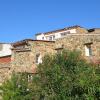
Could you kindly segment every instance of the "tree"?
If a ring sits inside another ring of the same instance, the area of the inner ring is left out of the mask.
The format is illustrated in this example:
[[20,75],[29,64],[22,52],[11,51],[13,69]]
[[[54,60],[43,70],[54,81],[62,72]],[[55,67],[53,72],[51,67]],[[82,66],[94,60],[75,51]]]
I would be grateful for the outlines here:
[[33,82],[29,82],[27,78],[27,73],[18,74],[14,74],[10,80],[4,83],[2,87],[3,91],[3,96],[4,100],[100,100],[100,67],[88,63],[84,60],[79,52],[75,51],[68,51],[64,50],[62,53],[53,55],[47,55],[43,58],[43,62],[38,66],[37,74],[34,75],[32,81]]
[[39,90],[37,91],[41,90],[38,95],[41,96],[39,97],[44,99],[42,100],[99,100],[100,98],[100,73],[97,74],[97,70],[99,70],[100,72],[100,68],[88,63],[84,60],[79,52],[75,51],[64,51],[60,54],[57,54],[53,56],[48,56],[50,55],[45,56],[43,60],[43,63],[38,66],[38,78],[37,83],[38,87],[40,86]]

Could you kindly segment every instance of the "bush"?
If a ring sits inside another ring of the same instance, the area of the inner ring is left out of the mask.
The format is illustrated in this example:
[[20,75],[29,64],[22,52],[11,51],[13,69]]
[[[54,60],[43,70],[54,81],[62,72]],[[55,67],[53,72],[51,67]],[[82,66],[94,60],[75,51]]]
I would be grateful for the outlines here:
[[43,60],[43,63],[38,66],[38,82],[36,83],[41,83],[37,85],[41,87],[39,89],[41,90],[38,95],[46,100],[99,100],[100,98],[100,73],[96,74],[97,70],[100,70],[100,68],[93,65],[89,64],[84,60],[79,52],[75,51],[64,51],[60,54],[57,54],[53,56],[45,56]]
[[[31,83],[27,81],[27,74],[15,75],[12,76],[11,80],[10,80],[3,84],[3,96],[4,100],[100,100],[100,67],[89,64],[83,59],[79,52],[75,51],[64,51],[60,54],[57,54],[53,56],[46,55],[43,59],[43,63],[38,65],[38,74],[34,75]],[[29,89],[29,91],[26,90]]]
[[3,96],[2,94],[3,100],[32,100],[32,96],[33,98],[32,93],[32,92],[29,86],[28,80],[28,76],[27,78],[28,74],[27,73],[23,73],[17,74],[13,73],[11,79],[7,81],[3,84],[1,88],[3,91]]

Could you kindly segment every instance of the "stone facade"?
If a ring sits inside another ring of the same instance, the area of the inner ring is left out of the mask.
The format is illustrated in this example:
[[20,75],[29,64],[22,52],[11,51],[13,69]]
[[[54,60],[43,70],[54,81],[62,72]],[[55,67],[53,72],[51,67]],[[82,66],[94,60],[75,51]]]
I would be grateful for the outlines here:
[[[89,61],[91,61],[95,63],[100,64],[100,29],[89,29],[89,30],[82,28],[78,27],[74,27],[70,28],[70,27],[66,30],[76,28],[76,33],[68,34],[65,36],[58,39],[56,39],[56,41],[38,40],[27,39],[14,43],[13,42],[12,49],[11,63],[0,63],[0,81],[3,82],[7,77],[8,76],[14,71],[15,72],[23,72],[32,73],[36,73],[36,68],[39,63],[42,63],[42,58],[47,54],[54,54],[60,50],[65,49],[71,50],[75,49],[82,52],[82,57],[83,57]],[[61,29],[63,30],[57,30],[52,32],[48,32],[45,34],[50,34],[54,32],[61,32],[65,30],[66,29]]]
[[52,41],[48,41],[32,40],[24,40],[22,41],[21,41],[17,43],[16,43],[12,46],[14,47],[13,50],[12,55],[13,53],[12,58],[12,68],[14,71],[21,72],[25,72],[34,73],[36,70],[36,64],[37,66],[36,59],[36,55],[40,55],[41,56],[41,60],[43,56],[50,53],[51,54],[55,53],[54,52],[54,42]]
[[10,77],[11,72],[10,68],[11,70],[11,63],[10,62],[8,63],[0,63],[0,85],[7,79]]
[[[25,72],[34,73],[36,72],[36,68],[37,64],[42,62],[42,58],[47,54],[53,54],[63,49],[74,50],[74,49],[80,51],[83,57],[89,61],[91,61],[95,63],[100,63],[100,29],[92,29],[88,30],[84,28],[82,28],[78,26],[79,27],[72,27],[67,28],[67,30],[75,28],[76,29],[76,33],[72,34],[67,34],[65,37],[57,39],[54,43],[54,41],[40,40],[36,40],[28,39],[17,42],[13,44],[12,55],[12,68],[11,66],[12,71],[21,72]],[[50,34],[54,32],[64,31],[64,29],[62,30],[57,30],[52,32],[48,32],[45,34]]]
[[[69,34],[67,37],[59,39],[55,42],[55,46],[56,50],[60,50],[58,49],[62,47],[63,49],[74,50],[75,49],[81,52],[83,57],[88,59],[89,60],[98,61],[99,63],[100,59],[100,34]],[[91,55],[88,55],[87,57],[86,53],[87,51],[85,49],[86,46],[91,46],[90,50],[91,48]]]
[[9,78],[11,72],[10,67],[11,69],[11,44],[7,43],[0,43],[0,85],[7,79]]
[[0,84],[2,84],[6,78],[7,79],[9,77],[11,65],[11,56],[6,56],[4,57],[0,57]]

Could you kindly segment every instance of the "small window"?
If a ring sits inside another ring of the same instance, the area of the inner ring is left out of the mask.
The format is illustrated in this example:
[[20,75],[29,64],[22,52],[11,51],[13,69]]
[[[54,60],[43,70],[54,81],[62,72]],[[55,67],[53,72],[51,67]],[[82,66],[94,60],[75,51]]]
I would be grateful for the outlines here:
[[92,51],[91,44],[86,44],[85,47],[85,55],[88,56],[92,56]]
[[63,47],[59,48],[57,48],[55,49],[57,53],[57,54],[61,54],[63,50]]
[[36,56],[36,63],[38,63],[39,55],[38,53]]
[[67,36],[65,35],[70,34],[70,31],[66,32],[61,33],[61,36]]
[[33,75],[32,74],[28,74],[28,82],[31,82],[33,78]]
[[52,40],[52,36],[50,36],[49,38],[50,42]]
[[24,49],[25,47],[25,45],[19,45],[21,46],[17,46],[16,49]]
[[51,35],[53,36],[49,36],[49,39],[50,41],[55,40],[55,35]]
[[53,40],[55,40],[55,35],[53,35]]
[[58,49],[57,52],[57,54],[61,54],[62,53],[62,49]]
[[42,37],[42,40],[44,40],[44,37]]
[[37,54],[36,57],[36,64],[42,63],[42,58],[40,54]]

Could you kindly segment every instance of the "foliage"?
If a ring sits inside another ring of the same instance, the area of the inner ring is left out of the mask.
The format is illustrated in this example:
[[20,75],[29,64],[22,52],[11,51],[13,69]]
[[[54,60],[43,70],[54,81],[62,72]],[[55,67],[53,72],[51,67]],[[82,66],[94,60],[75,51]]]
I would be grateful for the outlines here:
[[[27,73],[23,74],[17,75],[14,74],[10,80],[6,82],[5,83],[2,88],[3,88],[3,96],[4,100],[100,100],[100,67],[87,63],[82,57],[79,52],[75,51],[65,51],[65,49],[62,53],[51,56],[47,55],[43,58],[43,63],[38,65],[38,73],[33,76],[32,82],[27,81]],[[26,90],[29,89],[28,91]]]
[[27,73],[23,73],[17,74],[13,73],[11,79],[5,82],[1,88],[3,91],[3,96],[2,94],[3,100],[32,100],[32,95],[31,97],[32,93],[32,92],[30,88],[29,89],[28,76],[27,78],[28,74]]
[[[60,54],[57,54],[53,56],[45,56],[42,65],[41,63],[38,67],[39,74],[38,72],[38,79],[39,77],[38,83],[42,83],[38,85],[42,88],[39,90],[41,90],[38,95],[42,96],[45,100],[99,100],[100,98],[100,68],[93,65],[89,64],[84,60],[79,52],[75,51],[64,51]],[[99,70],[99,73],[97,73],[97,70]]]

